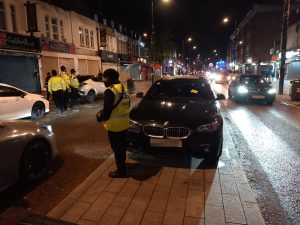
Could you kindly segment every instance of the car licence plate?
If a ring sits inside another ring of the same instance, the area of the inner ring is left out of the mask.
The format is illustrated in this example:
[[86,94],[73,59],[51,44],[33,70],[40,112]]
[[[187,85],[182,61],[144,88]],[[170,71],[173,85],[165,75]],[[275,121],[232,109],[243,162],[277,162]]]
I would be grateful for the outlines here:
[[253,95],[252,98],[255,99],[264,99],[265,97],[266,96],[258,95]]
[[300,93],[300,88],[297,88],[296,92],[299,93]]
[[151,147],[182,147],[182,141],[177,139],[164,139],[150,138],[150,143]]

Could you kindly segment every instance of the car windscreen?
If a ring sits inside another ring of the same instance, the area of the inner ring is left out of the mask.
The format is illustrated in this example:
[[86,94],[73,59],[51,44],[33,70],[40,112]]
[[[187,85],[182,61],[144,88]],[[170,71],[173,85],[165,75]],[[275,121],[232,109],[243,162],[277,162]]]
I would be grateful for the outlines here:
[[146,98],[156,99],[173,98],[180,98],[195,99],[208,100],[212,100],[214,99],[214,95],[208,83],[200,80],[194,79],[175,79],[173,80],[158,81],[151,87],[146,96]]
[[249,85],[264,86],[268,85],[268,83],[264,78],[260,76],[251,75],[249,76],[241,76],[240,79],[240,83],[242,84]]

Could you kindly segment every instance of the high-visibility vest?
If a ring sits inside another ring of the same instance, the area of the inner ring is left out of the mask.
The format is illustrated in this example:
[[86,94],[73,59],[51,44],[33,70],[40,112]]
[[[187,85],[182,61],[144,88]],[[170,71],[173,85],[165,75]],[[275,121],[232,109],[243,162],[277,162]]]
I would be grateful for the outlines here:
[[67,88],[69,88],[70,84],[70,79],[68,73],[64,71],[64,72],[61,73],[61,77],[64,81],[66,85]]
[[[104,127],[106,130],[116,132],[120,132],[125,130],[129,128],[129,112],[130,102],[128,93],[127,89],[124,88],[123,97],[121,101],[119,103],[113,110],[108,120],[104,122]],[[113,106],[114,105],[118,102],[122,94],[122,85],[120,84],[115,84],[108,88],[109,89],[114,93],[115,97]]]
[[70,80],[70,86],[74,88],[78,88],[79,86],[79,82],[76,75],[72,74],[71,73]]
[[48,90],[51,94],[54,91],[62,90],[65,91],[66,89],[66,85],[64,81],[61,77],[57,76],[54,76],[53,78],[52,76],[48,82]]

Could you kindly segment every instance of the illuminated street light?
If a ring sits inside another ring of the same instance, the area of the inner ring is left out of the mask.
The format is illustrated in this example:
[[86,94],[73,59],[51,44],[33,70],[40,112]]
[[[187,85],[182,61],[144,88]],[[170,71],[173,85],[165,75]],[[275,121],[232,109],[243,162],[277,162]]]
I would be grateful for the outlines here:
[[215,53],[218,51],[215,49],[212,51]]
[[226,17],[223,19],[223,23],[226,24],[229,22],[229,18],[227,17]]
[[196,50],[198,48],[195,46],[193,46],[193,49]]
[[240,41],[239,44],[242,45],[243,43],[243,41]]
[[148,34],[147,33],[143,33],[143,35],[146,39],[148,36]]
[[190,37],[186,40],[189,42],[193,41],[192,40],[192,38]]

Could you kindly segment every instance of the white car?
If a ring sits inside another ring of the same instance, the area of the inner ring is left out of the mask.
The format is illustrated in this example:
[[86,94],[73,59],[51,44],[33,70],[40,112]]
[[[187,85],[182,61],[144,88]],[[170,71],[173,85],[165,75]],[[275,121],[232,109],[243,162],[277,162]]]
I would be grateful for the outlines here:
[[94,102],[96,97],[99,96],[103,95],[106,89],[105,85],[100,78],[101,77],[95,76],[79,76],[78,78],[80,85],[79,90],[78,92],[81,97],[85,98],[90,102]]
[[35,119],[43,117],[45,113],[49,112],[49,102],[43,96],[36,94],[29,93],[25,91],[10,85],[0,83],[0,120],[11,120],[28,117]]
[[57,154],[56,141],[55,136],[50,125],[42,125],[29,121],[0,121],[0,192],[19,181],[28,182],[39,179],[45,175],[48,168],[49,162],[55,158]]

